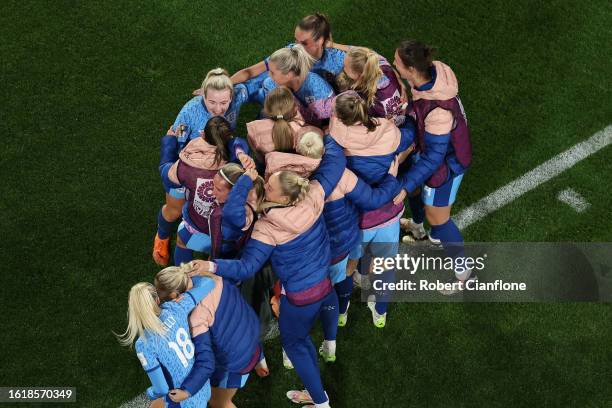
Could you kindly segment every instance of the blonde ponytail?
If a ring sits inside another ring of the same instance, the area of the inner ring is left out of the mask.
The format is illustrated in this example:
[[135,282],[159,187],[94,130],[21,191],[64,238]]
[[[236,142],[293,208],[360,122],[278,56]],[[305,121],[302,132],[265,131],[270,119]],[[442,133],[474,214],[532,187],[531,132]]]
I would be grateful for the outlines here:
[[284,74],[292,72],[299,77],[301,81],[305,80],[314,62],[314,58],[309,55],[305,50],[302,45],[298,44],[290,48],[283,48],[276,51],[271,55],[269,61],[275,64],[278,69]]
[[359,77],[352,86],[352,88],[366,97],[367,107],[371,107],[374,103],[378,83],[383,74],[380,67],[378,54],[368,48],[360,47],[354,47],[347,54],[349,58],[351,70],[359,75]]
[[121,344],[125,346],[132,345],[137,338],[143,337],[146,331],[161,334],[165,334],[166,328],[159,318],[161,311],[159,304],[159,298],[154,286],[152,284],[142,282],[134,285],[129,292],[128,307],[128,326],[126,330],[123,334],[117,336]]
[[295,103],[295,99],[291,91],[286,87],[279,87],[272,90],[267,96],[264,103],[264,114],[275,122],[272,129],[272,137],[274,144],[275,151],[284,152],[294,152],[294,132],[289,122],[296,120],[297,112],[297,107]]
[[349,91],[338,95],[335,101],[335,111],[334,113],[339,120],[346,126],[352,126],[357,124],[361,124],[367,128],[369,132],[374,131],[378,123],[377,121],[368,114],[368,108],[365,101],[354,91]]
[[165,268],[157,273],[154,279],[155,288],[161,301],[167,301],[172,299],[172,293],[180,294],[186,292],[190,279],[188,275],[194,268],[193,262],[188,263],[183,263],[179,266],[172,266]]
[[233,84],[230,78],[229,74],[225,69],[221,68],[216,68],[209,71],[206,76],[202,84],[201,88],[204,96],[206,96],[207,90],[211,89],[214,90],[221,91],[227,89],[230,91],[230,96],[233,97]]

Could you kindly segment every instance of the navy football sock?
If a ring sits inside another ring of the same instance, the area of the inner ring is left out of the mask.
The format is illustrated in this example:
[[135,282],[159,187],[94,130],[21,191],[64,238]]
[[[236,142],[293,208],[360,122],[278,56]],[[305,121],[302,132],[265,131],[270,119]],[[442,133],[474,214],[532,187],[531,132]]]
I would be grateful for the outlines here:
[[334,285],[339,301],[339,313],[341,314],[346,313],[352,292],[353,288],[353,276],[348,276],[343,280]]
[[175,232],[179,223],[180,219],[175,221],[170,221],[166,220],[163,216],[162,210],[160,208],[158,215],[158,229],[157,233],[160,239],[165,239]]

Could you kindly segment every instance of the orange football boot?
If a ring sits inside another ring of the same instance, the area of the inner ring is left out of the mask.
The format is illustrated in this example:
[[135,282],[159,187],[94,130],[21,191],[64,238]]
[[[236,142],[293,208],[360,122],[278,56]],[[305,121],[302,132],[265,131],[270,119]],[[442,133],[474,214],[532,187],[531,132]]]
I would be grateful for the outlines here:
[[170,240],[169,238],[161,239],[157,233],[154,240],[153,255],[153,259],[158,265],[162,266],[166,266],[169,264],[170,258],[169,248]]

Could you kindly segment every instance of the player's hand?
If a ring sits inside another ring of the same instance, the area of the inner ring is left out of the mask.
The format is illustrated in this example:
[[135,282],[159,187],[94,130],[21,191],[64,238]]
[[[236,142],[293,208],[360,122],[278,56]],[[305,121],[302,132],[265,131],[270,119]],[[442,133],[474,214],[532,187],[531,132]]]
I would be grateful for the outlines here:
[[409,147],[405,152],[407,153],[405,154],[409,154],[411,153],[415,150],[416,144],[417,143],[412,143]]
[[400,165],[402,163],[403,163],[414,150],[415,148],[415,144],[413,143],[404,151],[402,152],[398,155]]
[[150,403],[149,408],[164,408],[165,406],[165,402],[164,398],[159,398],[155,400]]
[[178,403],[190,397],[190,395],[187,391],[180,389],[172,389],[168,394],[170,398],[173,402]]
[[402,189],[400,193],[394,198],[393,202],[396,206],[397,205],[403,202],[407,194],[407,191],[404,189]]
[[213,263],[209,261],[201,260],[192,260],[193,267],[192,271],[187,274],[190,277],[200,276],[213,277],[216,275],[211,271],[213,268]]
[[252,181],[255,181],[259,175],[258,174],[257,170],[253,168],[252,168],[245,171],[244,175],[248,176]]
[[169,128],[166,134],[168,136],[173,136],[175,137],[182,136],[185,130],[185,125],[183,124],[179,124],[179,125],[176,129],[172,126]]
[[394,159],[389,168],[388,173],[394,177],[396,177],[398,172],[399,162],[399,157],[397,154]]
[[238,158],[242,165],[246,170],[255,169],[256,166],[254,160],[250,156],[243,152],[239,152],[237,155],[237,159]]

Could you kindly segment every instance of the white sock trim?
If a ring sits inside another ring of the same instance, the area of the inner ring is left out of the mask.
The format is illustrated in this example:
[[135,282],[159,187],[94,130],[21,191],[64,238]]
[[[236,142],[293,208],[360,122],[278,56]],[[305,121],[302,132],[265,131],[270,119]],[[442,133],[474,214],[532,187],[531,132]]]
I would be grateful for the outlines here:
[[323,346],[325,351],[329,354],[335,355],[336,351],[336,340],[324,340]]

